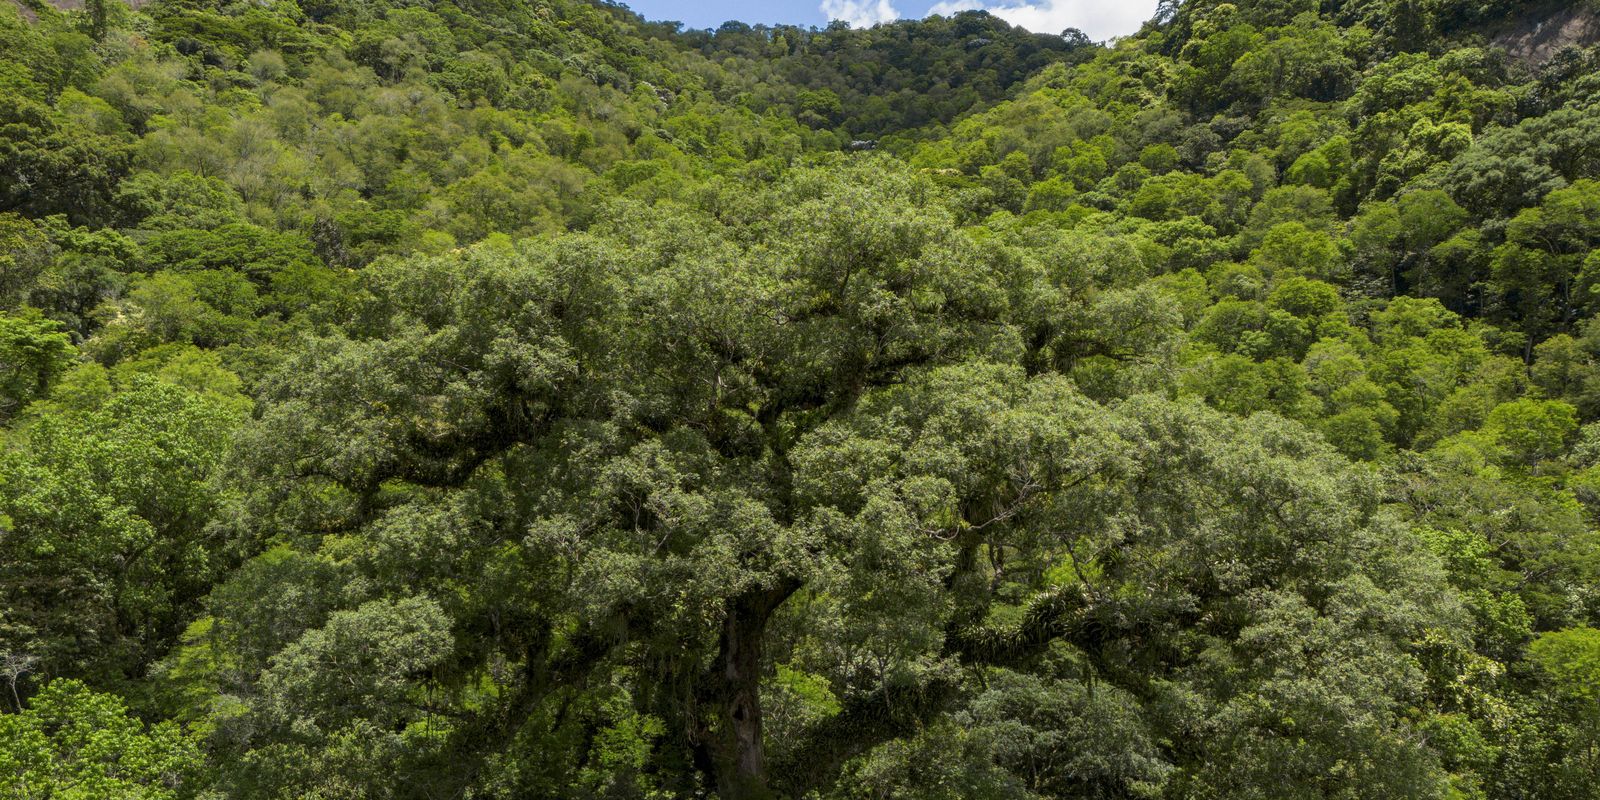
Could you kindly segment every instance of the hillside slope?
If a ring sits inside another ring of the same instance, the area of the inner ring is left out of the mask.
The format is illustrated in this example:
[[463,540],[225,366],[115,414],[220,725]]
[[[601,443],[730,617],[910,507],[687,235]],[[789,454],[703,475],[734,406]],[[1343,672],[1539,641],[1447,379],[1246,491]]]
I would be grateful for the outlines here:
[[1171,1],[1137,34],[1105,46],[1019,30],[981,12],[854,30],[738,26],[693,32],[585,0],[442,0],[438,2],[156,0],[87,10],[0,11],[0,795],[151,798],[1313,798],[1594,798],[1600,770],[1600,73],[1591,6],[1478,0]]

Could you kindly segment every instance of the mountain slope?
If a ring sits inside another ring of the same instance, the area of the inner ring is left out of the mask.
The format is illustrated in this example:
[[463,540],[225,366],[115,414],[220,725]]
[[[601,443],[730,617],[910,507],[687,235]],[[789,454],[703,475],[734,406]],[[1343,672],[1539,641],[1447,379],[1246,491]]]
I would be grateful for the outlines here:
[[1019,30],[980,12],[855,30],[738,26],[695,32],[582,1],[155,3],[0,18],[0,465],[0,793],[138,797],[1303,798],[1592,798],[1600,625],[1600,56],[1581,30],[1593,9],[1477,0],[1172,2],[1137,34],[1105,46]]

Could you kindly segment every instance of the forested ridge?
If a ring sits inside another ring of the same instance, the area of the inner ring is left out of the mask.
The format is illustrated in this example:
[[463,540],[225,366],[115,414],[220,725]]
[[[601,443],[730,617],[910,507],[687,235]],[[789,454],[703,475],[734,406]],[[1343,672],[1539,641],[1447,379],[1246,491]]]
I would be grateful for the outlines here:
[[1589,0],[1166,0],[1139,33],[1107,43],[1021,30],[981,11],[856,29],[742,25],[695,31],[590,0],[155,0],[64,9],[37,0],[0,0],[0,797],[33,800],[569,798],[1040,798],[1561,800],[1600,797],[1600,7]]

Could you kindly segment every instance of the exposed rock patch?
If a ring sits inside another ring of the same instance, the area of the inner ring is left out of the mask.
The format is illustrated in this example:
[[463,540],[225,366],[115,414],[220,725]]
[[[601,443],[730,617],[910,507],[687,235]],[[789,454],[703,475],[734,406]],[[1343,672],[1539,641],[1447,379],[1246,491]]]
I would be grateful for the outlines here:
[[1586,47],[1600,42],[1600,14],[1589,4],[1582,2],[1568,2],[1549,6],[1541,12],[1531,13],[1513,20],[1508,20],[1505,27],[1494,32],[1491,41],[1518,59],[1531,64],[1543,64],[1568,47]]

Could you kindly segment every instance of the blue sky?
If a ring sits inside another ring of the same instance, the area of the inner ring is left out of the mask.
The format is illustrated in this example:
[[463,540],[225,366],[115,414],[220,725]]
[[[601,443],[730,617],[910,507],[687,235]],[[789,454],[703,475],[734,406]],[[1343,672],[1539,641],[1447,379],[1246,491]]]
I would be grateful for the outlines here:
[[773,0],[740,2],[736,0],[622,0],[634,10],[649,19],[668,19],[680,21],[691,27],[714,27],[730,19],[753,23],[785,23],[820,26],[832,19],[844,19],[859,27],[900,18],[919,18],[931,13],[948,14],[962,9],[985,8],[1006,20],[1036,32],[1057,33],[1068,27],[1080,28],[1092,38],[1101,40],[1135,32],[1142,22],[1153,15],[1157,0],[940,0]]

